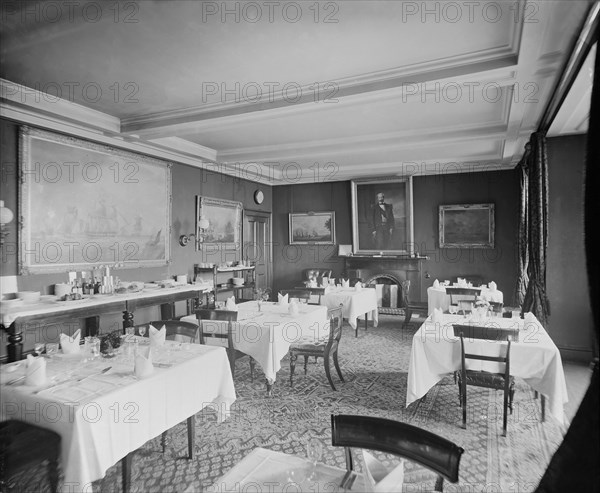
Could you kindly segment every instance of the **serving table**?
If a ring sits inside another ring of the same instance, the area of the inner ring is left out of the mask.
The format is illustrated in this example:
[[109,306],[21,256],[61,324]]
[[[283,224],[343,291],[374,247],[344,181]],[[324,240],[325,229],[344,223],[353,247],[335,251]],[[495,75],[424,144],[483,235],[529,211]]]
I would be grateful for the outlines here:
[[[346,470],[318,463],[316,467],[316,479],[312,481],[308,479],[312,471],[312,464],[305,458],[262,448],[256,448],[215,483],[206,491],[222,492],[245,491],[284,492],[298,491],[317,492],[368,491],[362,474],[356,474],[356,478],[350,490],[343,489],[340,485],[346,473]],[[199,490],[194,484],[183,493],[191,493]]]
[[22,304],[14,306],[3,303],[0,307],[0,324],[9,333],[7,347],[8,361],[16,361],[22,358],[23,339],[22,334],[25,328],[38,328],[58,323],[73,322],[79,319],[85,319],[86,327],[86,335],[95,335],[99,327],[99,317],[106,314],[123,312],[124,327],[134,326],[133,313],[137,308],[161,305],[161,318],[166,319],[173,318],[172,307],[173,303],[183,300],[198,299],[206,289],[193,285],[187,285],[170,288],[162,288],[125,294],[93,295],[80,300],[59,302],[55,301],[30,304]]
[[[327,317],[327,307],[319,305],[298,304],[299,311],[297,315],[288,314],[288,305],[280,305],[275,302],[263,302],[259,312],[257,301],[248,301],[237,305],[238,311],[238,321],[233,323],[233,338],[236,349],[254,358],[261,366],[265,374],[268,396],[272,391],[272,386],[276,379],[276,375],[281,367],[281,361],[287,354],[292,343],[309,340],[320,340],[329,335],[329,327]],[[225,332],[227,328],[227,322],[221,321],[204,321],[215,331]],[[180,320],[198,323],[194,316],[187,316]]]
[[343,318],[346,318],[351,326],[355,331],[356,338],[358,334],[358,319],[364,316],[365,320],[365,330],[367,327],[367,323],[370,316],[375,327],[378,325],[378,310],[376,290],[371,288],[364,288],[357,290],[353,287],[346,288],[340,287],[326,287],[319,303],[330,308],[338,308],[340,304],[343,304],[342,314]]
[[[443,311],[448,311],[450,303],[450,296],[446,292],[445,286],[441,286],[437,288],[431,286],[427,288],[428,304],[428,315],[432,314],[435,308],[440,309]],[[486,287],[481,287],[480,297],[488,301],[503,303],[503,292],[497,289],[491,290]]]
[[[539,321],[534,316],[528,323],[519,318],[489,318],[484,322],[457,315],[443,314],[441,322],[433,323],[430,316],[413,336],[408,376],[406,406],[421,398],[438,382],[447,375],[461,369],[460,339],[454,335],[453,324],[480,325],[490,327],[490,334],[497,334],[496,328],[518,330],[518,337],[511,340],[510,369],[511,375],[522,378],[535,390],[547,398],[550,414],[554,416],[560,425],[564,425],[564,406],[568,401],[566,384],[560,352]],[[506,341],[470,339],[470,352],[484,351],[487,344],[506,344]],[[468,368],[495,372],[499,371],[498,363],[482,362],[474,362]]]
[[130,454],[148,441],[209,406],[217,411],[220,421],[228,416],[230,405],[237,399],[226,352],[223,348],[166,341],[165,345],[153,350],[154,371],[146,378],[138,379],[134,374],[133,357],[99,358],[86,362],[81,355],[55,355],[47,360],[47,383],[39,387],[25,386],[24,380],[18,381],[25,371],[25,362],[19,362],[1,366],[0,375],[0,420],[17,419],[34,423],[61,434],[61,466],[64,473],[65,491],[92,491],[91,482],[103,478],[108,468],[123,458],[130,460]]

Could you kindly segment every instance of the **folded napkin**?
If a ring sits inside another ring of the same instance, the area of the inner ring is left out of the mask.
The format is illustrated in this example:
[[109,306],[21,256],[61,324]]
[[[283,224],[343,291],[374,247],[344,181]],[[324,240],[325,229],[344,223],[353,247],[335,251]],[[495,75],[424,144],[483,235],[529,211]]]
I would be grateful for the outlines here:
[[535,315],[531,312],[526,312],[524,315],[524,319],[525,323],[531,323],[535,322],[536,319]]
[[367,482],[367,491],[379,492],[402,491],[404,476],[404,460],[401,460],[399,464],[391,471],[368,451],[363,450],[363,458],[366,472],[365,474]]
[[492,281],[492,282],[489,283],[488,286],[491,292],[492,291],[496,291],[497,287],[496,283]]
[[299,313],[299,305],[294,299],[293,301],[289,303],[288,309],[288,313],[293,316],[297,316]]
[[329,278],[327,277],[322,277],[322,286],[324,287],[328,285],[329,283]]
[[341,284],[342,284],[342,288],[348,288],[349,286],[349,280],[342,279]]
[[335,286],[335,278],[329,278],[329,285],[331,286]]
[[357,291],[361,291],[363,286],[362,285],[362,284],[359,280],[355,285],[355,290]]
[[47,379],[46,376],[46,359],[41,357],[35,357],[30,354],[27,357],[25,377],[25,385],[30,386],[39,386],[45,384]]
[[69,336],[63,333],[60,334],[60,345],[62,349],[63,354],[76,354],[80,352],[80,328],[73,335],[73,337],[69,337]]
[[164,326],[159,330],[154,327],[155,326],[149,325],[149,337],[151,346],[157,346],[164,345],[166,337],[166,327]]
[[[150,347],[145,348],[140,348],[137,352],[135,356],[134,365],[134,373],[137,378],[144,378],[152,374],[154,370],[152,362],[152,358],[151,354]],[[144,350],[146,348],[147,352]]]
[[238,308],[235,302],[235,298],[233,295],[226,300],[226,304],[225,306],[226,310],[231,311],[238,311]]
[[278,304],[281,305],[287,305],[289,301],[289,299],[288,294],[283,295],[280,293],[278,293]]
[[441,323],[443,318],[443,313],[442,309],[434,308],[433,312],[431,316],[431,321],[435,323]]
[[433,287],[437,289],[440,287],[440,284],[438,280],[439,279],[435,279],[433,283]]

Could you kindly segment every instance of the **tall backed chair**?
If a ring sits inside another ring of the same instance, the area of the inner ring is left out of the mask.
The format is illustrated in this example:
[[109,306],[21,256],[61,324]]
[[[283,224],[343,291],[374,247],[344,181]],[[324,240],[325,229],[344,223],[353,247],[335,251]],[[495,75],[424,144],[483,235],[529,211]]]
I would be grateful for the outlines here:
[[[254,381],[255,360],[251,357],[244,353],[235,349],[233,337],[233,322],[237,321],[238,312],[236,311],[205,309],[201,309],[196,311],[199,328],[199,340],[200,344],[207,344],[210,339],[224,342],[227,352],[233,377],[235,377],[235,364],[236,360],[242,357],[248,356],[250,360],[251,380]],[[209,323],[212,321],[227,321],[227,331],[222,331],[220,325]]]
[[455,306],[459,312],[465,313],[470,312],[477,298],[481,292],[481,288],[479,288],[446,287],[446,293],[450,298],[450,305]]
[[[498,340],[504,333],[500,330],[496,330],[490,333],[490,328],[486,327],[468,326],[464,329],[459,326],[454,326],[455,332],[459,330],[461,349],[461,368],[458,376],[459,398],[462,409],[463,419],[462,427],[466,429],[467,406],[467,385],[489,388],[497,390],[503,390],[504,394],[503,405],[503,436],[506,436],[507,424],[507,407],[512,412],[512,405],[514,393],[514,379],[510,374],[510,355],[511,341],[507,336],[507,345],[501,343],[489,344],[491,353],[493,348],[494,355],[477,354],[466,352],[466,344],[468,348],[469,341],[465,342],[465,337],[472,339]],[[472,360],[496,362],[504,366],[504,371],[498,373],[476,370],[470,370],[466,369],[467,360]]]
[[427,303],[421,302],[415,302],[410,300],[410,292],[411,280],[405,280],[401,282],[403,304],[405,311],[405,318],[403,324],[403,328],[410,324],[413,314],[416,313],[425,318],[427,317],[428,309]]
[[[0,421],[0,492],[8,491],[8,480],[16,474],[44,461],[48,461],[48,477],[51,493],[58,491],[59,474],[58,469],[58,463],[61,451],[61,437],[53,431],[29,423],[16,420]],[[20,491],[22,487],[17,486],[14,491]]]
[[[309,303],[311,296],[311,290],[295,289],[290,289],[288,290],[280,290],[279,293],[284,296],[287,294],[288,296],[288,300],[290,301],[295,298],[302,303]],[[320,300],[320,295],[319,298]]]
[[490,311],[493,316],[498,317],[502,317],[503,313],[503,304],[502,302],[498,302],[490,301],[489,303],[490,307]]
[[332,379],[330,369],[330,356],[332,356],[335,367],[341,382],[345,382],[339,366],[338,357],[338,348],[342,333],[342,304],[339,307],[328,310],[329,329],[329,335],[327,339],[322,341],[299,343],[290,345],[290,385],[293,386],[293,378],[297,359],[300,355],[304,356],[304,367],[305,375],[307,371],[308,357],[313,356],[316,358],[323,356],[326,375],[331,387],[335,391],[337,390]]
[[331,415],[332,429],[332,446],[345,446],[347,473],[345,479],[351,475],[354,469],[354,460],[352,448],[358,448],[378,451],[392,454],[422,465],[438,475],[435,486],[435,491],[442,491],[444,478],[454,484],[458,481],[459,464],[463,449],[452,442],[433,433],[405,423],[377,417],[349,415]]

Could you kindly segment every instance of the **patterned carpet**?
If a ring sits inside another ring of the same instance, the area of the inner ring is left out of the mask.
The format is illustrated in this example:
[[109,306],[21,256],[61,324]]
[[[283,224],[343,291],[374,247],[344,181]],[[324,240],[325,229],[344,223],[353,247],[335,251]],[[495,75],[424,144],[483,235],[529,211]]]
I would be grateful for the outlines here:
[[[549,417],[544,424],[540,422],[539,402],[525,383],[517,381],[513,414],[509,416],[507,438],[502,437],[502,393],[486,389],[468,388],[468,430],[462,430],[457,388],[450,376],[434,387],[423,401],[405,407],[406,385],[412,339],[417,326],[402,330],[400,317],[381,316],[379,328],[360,329],[358,339],[347,324],[340,345],[340,362],[346,383],[336,384],[338,392],[332,391],[327,382],[322,362],[310,361],[308,375],[303,375],[302,364],[297,366],[294,388],[289,387],[289,359],[284,360],[271,398],[266,397],[263,377],[251,383],[248,359],[237,360],[235,381],[238,395],[231,418],[218,424],[213,411],[199,413],[196,418],[196,458],[192,461],[186,460],[187,444],[185,422],[169,431],[166,454],[162,455],[159,438],[152,440],[136,453],[133,461],[132,490],[142,492],[180,492],[193,485],[194,491],[208,490],[215,481],[257,446],[304,456],[304,441],[310,436],[321,438],[325,448],[323,462],[340,467],[345,466],[343,450],[331,447],[330,418],[331,413],[379,416],[409,423],[429,430],[450,439],[465,449],[461,462],[460,481],[457,485],[445,484],[445,491],[533,491],[562,437],[558,425]],[[423,491],[431,487],[434,476],[407,463],[405,491]],[[109,469],[104,479],[94,483],[94,492],[121,491],[120,464]],[[42,470],[21,478],[25,483],[19,491],[39,491],[46,488]]]

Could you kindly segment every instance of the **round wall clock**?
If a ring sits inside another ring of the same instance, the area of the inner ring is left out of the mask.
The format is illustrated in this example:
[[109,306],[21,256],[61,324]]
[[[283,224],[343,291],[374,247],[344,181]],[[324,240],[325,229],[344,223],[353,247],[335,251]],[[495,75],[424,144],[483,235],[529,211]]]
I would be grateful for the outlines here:
[[254,200],[256,204],[262,204],[264,200],[264,193],[260,190],[256,190],[254,193]]

